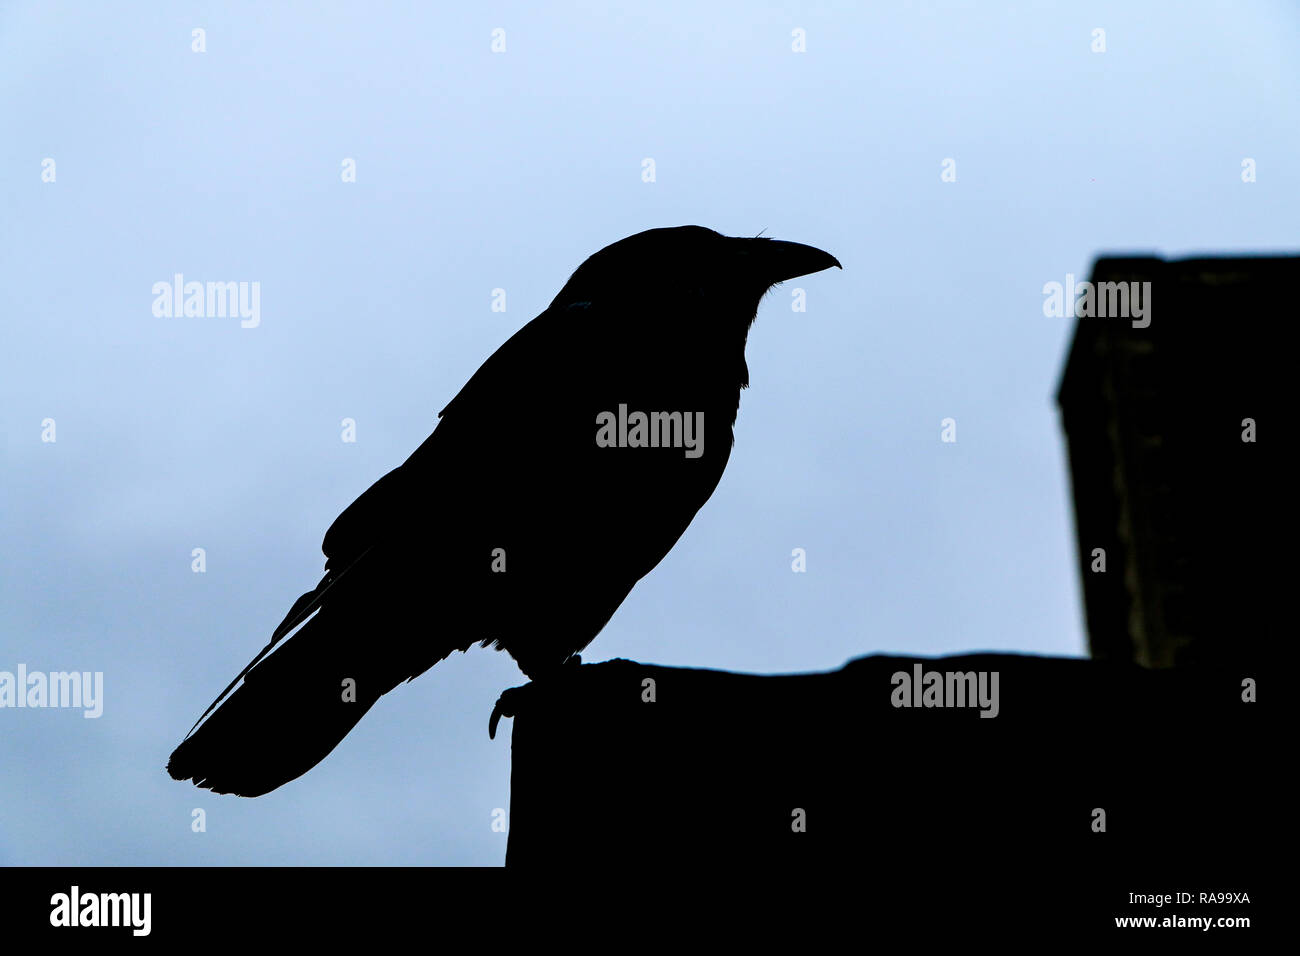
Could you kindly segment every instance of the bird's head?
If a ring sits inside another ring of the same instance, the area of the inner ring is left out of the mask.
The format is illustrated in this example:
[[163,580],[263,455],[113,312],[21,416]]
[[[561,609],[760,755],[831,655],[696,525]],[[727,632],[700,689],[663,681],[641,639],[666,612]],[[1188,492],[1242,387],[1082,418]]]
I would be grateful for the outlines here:
[[576,270],[550,307],[555,309],[586,301],[615,308],[648,306],[658,309],[675,305],[694,313],[701,305],[710,311],[721,308],[726,314],[744,313],[746,325],[752,321],[760,300],[776,283],[841,265],[834,256],[811,246],[763,237],[729,237],[702,226],[690,225],[648,230],[613,243],[591,256]]

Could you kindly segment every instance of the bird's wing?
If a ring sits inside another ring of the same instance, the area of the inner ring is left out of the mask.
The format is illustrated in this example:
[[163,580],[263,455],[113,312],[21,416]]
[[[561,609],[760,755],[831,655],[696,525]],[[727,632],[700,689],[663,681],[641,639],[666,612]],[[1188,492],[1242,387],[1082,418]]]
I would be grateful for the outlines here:
[[468,463],[486,467],[495,456],[489,454],[500,438],[493,430],[506,416],[517,417],[523,409],[522,401],[545,401],[546,377],[553,374],[559,324],[548,310],[525,325],[495,351],[442,410],[435,431],[398,467],[380,478],[341,513],[326,532],[322,545],[327,569],[344,569],[390,534],[406,535],[414,522],[430,520],[438,513],[440,522],[448,507],[457,501],[458,483],[465,482],[473,489],[479,468],[465,468]]
[[[406,533],[414,520],[428,515],[433,507],[446,504],[439,484],[438,447],[448,442],[437,428],[403,464],[381,477],[347,507],[328,528],[321,547],[326,557],[326,572],[316,587],[296,600],[263,649],[241,671],[203,713],[190,730],[190,734],[283,639],[312,617],[346,577],[390,535]],[[539,334],[546,312],[514,334],[484,363],[439,415],[440,421],[450,410],[467,407],[475,410],[471,418],[482,420],[504,405],[516,401],[521,388],[528,389],[539,366],[546,363],[535,354]],[[464,438],[471,431],[465,428],[458,437]]]

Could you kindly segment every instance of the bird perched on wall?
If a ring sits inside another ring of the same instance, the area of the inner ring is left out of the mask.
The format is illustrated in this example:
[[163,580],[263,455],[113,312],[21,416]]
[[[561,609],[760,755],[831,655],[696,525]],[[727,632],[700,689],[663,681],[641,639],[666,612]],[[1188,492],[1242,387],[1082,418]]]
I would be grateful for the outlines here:
[[607,246],[581,264],[548,307],[490,356],[440,414],[434,431],[403,464],[381,478],[343,511],[324,535],[325,573],[318,585],[296,601],[265,647],[217,699],[169,758],[170,776],[222,793],[257,797],[301,775],[325,757],[383,694],[474,643],[507,651],[531,680],[559,671],[594,639],[636,583],[665,557],[718,484],[731,452],[741,389],[749,384],[744,348],[761,299],[778,282],[840,265],[834,257],[811,246],[765,238],[731,238],[698,225],[645,231]]

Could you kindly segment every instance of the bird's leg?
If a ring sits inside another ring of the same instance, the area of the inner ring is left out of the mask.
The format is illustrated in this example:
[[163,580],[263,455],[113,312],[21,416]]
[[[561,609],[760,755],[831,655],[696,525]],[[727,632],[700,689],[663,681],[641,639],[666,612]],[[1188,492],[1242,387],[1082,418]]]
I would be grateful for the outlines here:
[[535,693],[534,687],[537,681],[546,681],[553,677],[565,675],[571,672],[570,668],[581,665],[581,656],[575,653],[568,658],[557,668],[553,668],[527,684],[506,689],[502,692],[493,708],[489,721],[489,738],[494,739],[500,717],[514,717],[527,703]]

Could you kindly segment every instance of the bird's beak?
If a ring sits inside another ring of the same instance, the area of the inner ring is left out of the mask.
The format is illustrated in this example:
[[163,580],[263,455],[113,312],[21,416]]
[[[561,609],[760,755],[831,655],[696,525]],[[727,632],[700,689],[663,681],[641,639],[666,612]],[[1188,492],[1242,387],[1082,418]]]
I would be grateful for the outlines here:
[[831,267],[842,268],[838,260],[827,252],[814,247],[794,242],[763,238],[741,240],[748,244],[741,252],[751,263],[755,271],[771,284],[822,271]]

